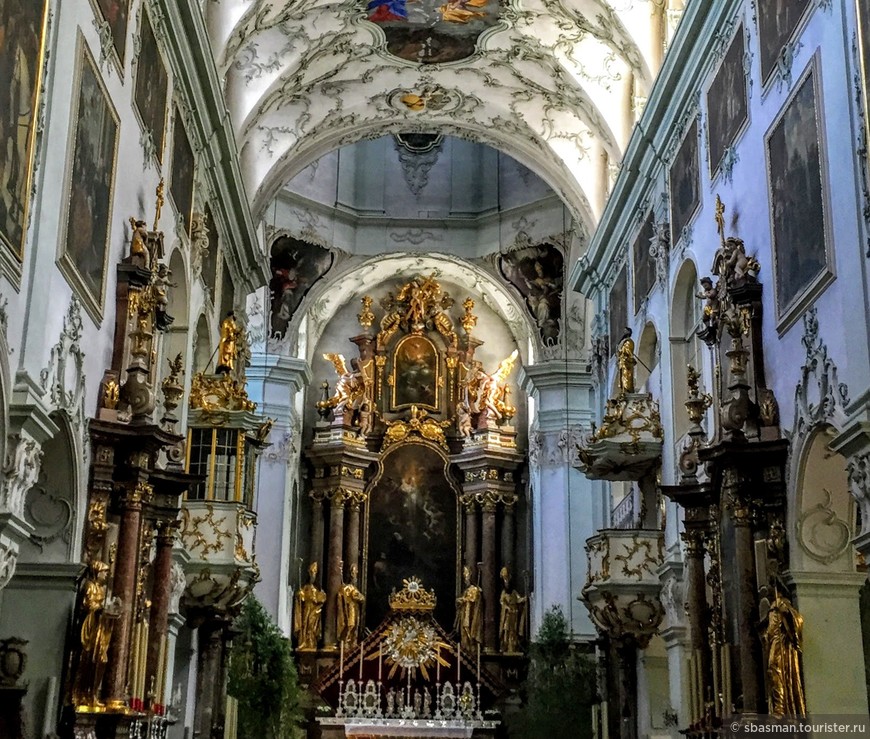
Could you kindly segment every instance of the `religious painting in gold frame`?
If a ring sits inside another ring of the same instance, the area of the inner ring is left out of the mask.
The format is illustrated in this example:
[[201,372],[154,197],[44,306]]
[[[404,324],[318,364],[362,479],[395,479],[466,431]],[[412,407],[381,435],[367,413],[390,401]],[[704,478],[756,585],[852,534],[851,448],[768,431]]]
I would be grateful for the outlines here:
[[100,322],[102,315],[111,228],[120,121],[83,36],[78,35],[78,63],[76,75],[78,94],[74,100],[71,119],[76,123],[72,128],[70,145],[71,159],[67,166],[66,182],[67,204],[58,263],[61,270],[82,300],[84,306],[94,320]]
[[393,409],[398,409],[416,406],[437,411],[440,407],[440,391],[443,380],[441,373],[439,352],[431,340],[421,335],[414,334],[403,337],[397,344],[393,353],[392,372],[390,376],[391,392],[391,405]]
[[378,462],[378,470],[368,489],[362,558],[363,588],[366,593],[365,626],[375,629],[388,612],[388,596],[392,590],[400,588],[403,579],[416,575],[437,597],[436,618],[444,627],[453,623],[460,564],[460,488],[451,473],[449,456],[436,445],[421,439],[410,439],[387,449]]
[[124,68],[125,58],[128,20],[130,5],[130,0],[91,0],[94,10],[108,25],[112,40],[112,49],[114,53],[114,60],[117,65],[122,77]]
[[143,127],[152,140],[157,161],[162,165],[168,124],[168,75],[147,10],[143,7],[141,16],[139,52],[136,61],[136,68],[134,94],[134,107],[138,114]]
[[4,92],[4,99],[13,104],[0,106],[0,207],[0,243],[13,254],[17,262],[22,262],[28,222],[37,130],[41,82],[44,64],[45,43],[48,19],[48,0],[0,0],[0,77],[0,87]]
[[[856,0],[858,53],[861,79],[865,134],[865,148],[870,140],[870,4],[865,0]],[[870,177],[870,171],[867,176]]]
[[172,151],[170,169],[169,192],[179,214],[183,217],[184,229],[185,233],[189,235],[192,222],[194,197],[195,165],[195,154],[183,121],[180,108],[176,107],[174,119],[172,139]]

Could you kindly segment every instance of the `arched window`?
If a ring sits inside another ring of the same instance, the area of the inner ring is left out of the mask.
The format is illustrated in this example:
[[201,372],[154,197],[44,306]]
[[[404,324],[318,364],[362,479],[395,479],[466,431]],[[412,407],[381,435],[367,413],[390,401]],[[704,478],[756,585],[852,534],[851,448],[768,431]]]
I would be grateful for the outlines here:
[[703,361],[702,347],[704,343],[696,336],[701,325],[701,302],[696,296],[698,280],[695,265],[691,260],[687,260],[681,265],[676,279],[671,306],[671,334],[670,338],[672,365],[672,387],[674,410],[674,438],[678,445],[689,428],[688,416],[684,403],[687,397],[687,366],[691,365],[701,372]]
[[660,353],[658,343],[658,335],[654,324],[648,322],[645,326],[638,341],[636,352],[638,359],[636,380],[639,391],[645,391],[653,393],[658,401],[658,393],[660,385],[658,367]]

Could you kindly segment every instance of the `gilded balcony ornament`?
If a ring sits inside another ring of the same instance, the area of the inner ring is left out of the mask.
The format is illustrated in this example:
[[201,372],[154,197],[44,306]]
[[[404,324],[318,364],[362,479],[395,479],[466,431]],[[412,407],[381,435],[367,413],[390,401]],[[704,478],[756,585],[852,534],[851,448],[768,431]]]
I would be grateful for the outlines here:
[[219,411],[254,411],[257,404],[249,400],[245,385],[227,374],[222,374],[215,376],[208,376],[202,373],[198,373],[192,378],[189,402],[191,408],[210,412]]

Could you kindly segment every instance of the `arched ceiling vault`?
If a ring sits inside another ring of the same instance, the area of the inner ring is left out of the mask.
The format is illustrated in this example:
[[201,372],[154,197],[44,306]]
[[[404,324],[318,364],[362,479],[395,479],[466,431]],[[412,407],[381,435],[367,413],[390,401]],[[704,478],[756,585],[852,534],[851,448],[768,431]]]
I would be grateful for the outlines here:
[[257,218],[291,176],[328,151],[364,138],[402,130],[440,130],[497,147],[535,171],[562,196],[575,218],[591,229],[595,223],[588,183],[599,183],[602,153],[612,162],[621,160],[635,97],[645,97],[652,83],[650,19],[663,0],[508,0],[499,5],[498,20],[479,36],[475,52],[461,60],[437,64],[417,64],[391,54],[383,28],[367,19],[365,0],[337,2],[326,0],[225,0],[205,6],[214,57],[225,82],[225,92],[242,160],[242,174]]

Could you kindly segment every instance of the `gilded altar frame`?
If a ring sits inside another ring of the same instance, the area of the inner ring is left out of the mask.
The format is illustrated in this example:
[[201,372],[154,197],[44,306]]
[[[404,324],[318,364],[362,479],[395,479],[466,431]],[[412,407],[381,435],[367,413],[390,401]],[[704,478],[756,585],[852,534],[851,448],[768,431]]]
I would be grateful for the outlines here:
[[[390,387],[390,411],[399,411],[415,406],[439,413],[442,408],[444,377],[442,351],[431,339],[424,335],[411,333],[404,336],[395,344],[391,353],[391,365],[388,380]],[[432,404],[419,400],[405,399],[406,402],[398,402],[401,400],[397,395],[401,379],[400,372],[400,353],[404,345],[413,342],[425,342],[430,350],[433,360],[434,370],[433,385],[434,395]]]

